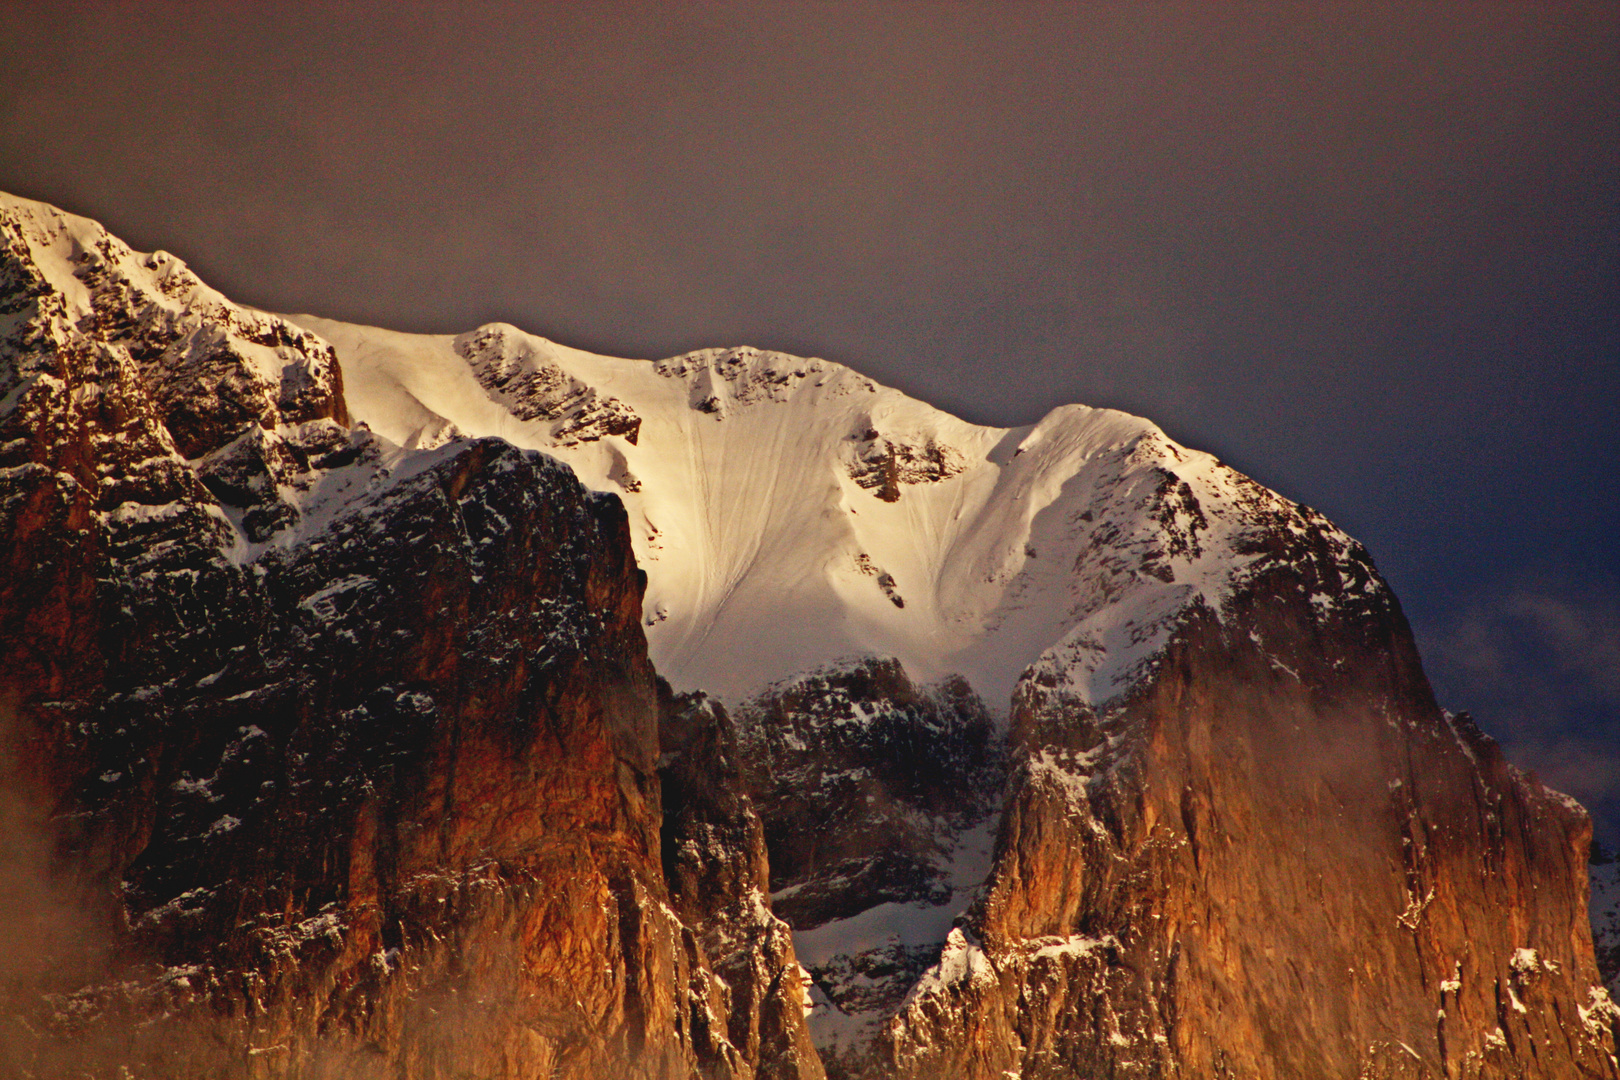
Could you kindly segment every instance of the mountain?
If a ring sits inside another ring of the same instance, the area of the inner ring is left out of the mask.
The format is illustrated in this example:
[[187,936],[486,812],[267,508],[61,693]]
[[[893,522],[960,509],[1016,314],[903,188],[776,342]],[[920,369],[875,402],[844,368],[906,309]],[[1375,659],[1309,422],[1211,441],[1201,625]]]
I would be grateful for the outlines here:
[[[6,563],[0,586],[7,822],[22,839],[7,856],[6,1075],[293,1076],[821,1077],[803,1022],[804,987],[787,928],[766,909],[761,827],[744,799],[661,813],[661,728],[678,722],[661,698],[639,626],[643,587],[619,502],[587,491],[558,461],[487,438],[405,449],[351,424],[332,347],[281,319],[230,305],[168,255],[137,256],[92,223],[14,199],[0,207],[4,243],[0,447]],[[692,861],[703,877],[665,876],[663,851],[708,828],[732,839]],[[671,769],[695,779],[727,767],[721,751],[700,739]]]
[[746,349],[709,350],[655,362],[596,357],[496,323],[458,336],[416,336],[234,306],[166,254],[136,255],[91,222],[9,196],[0,205],[0,501],[9,543],[0,607],[16,936],[2,970],[16,1075],[130,1070],[132,1075],[685,1077],[1072,1076],[1436,1077],[1615,1076],[1615,1008],[1599,982],[1586,907],[1589,822],[1577,805],[1512,768],[1467,716],[1438,709],[1396,600],[1363,548],[1325,520],[1127,414],[1069,405],[1022,429],[978,428],[825,361]]
[[1282,527],[1312,532],[1334,548],[1322,565],[1370,590],[1375,575],[1360,548],[1320,517],[1264,490],[1205,454],[1179,447],[1148,421],[1110,410],[1064,406],[1031,427],[1008,430],[970,425],[836,364],[750,349],[709,350],[654,363],[589,355],[497,323],[457,337],[419,337],[295,316],[292,320],[337,347],[352,409],[376,432],[403,445],[429,444],[452,433],[493,436],[564,459],[589,487],[617,494],[630,514],[637,559],[649,575],[647,634],[654,663],[674,683],[736,699],[786,676],[850,656],[892,656],[924,681],[958,674],[1002,709],[1026,666],[1061,641],[1071,655],[1065,670],[1099,705],[1130,683],[1133,667],[1155,652],[1179,613],[1197,603],[1212,607],[1277,554],[1244,547]]

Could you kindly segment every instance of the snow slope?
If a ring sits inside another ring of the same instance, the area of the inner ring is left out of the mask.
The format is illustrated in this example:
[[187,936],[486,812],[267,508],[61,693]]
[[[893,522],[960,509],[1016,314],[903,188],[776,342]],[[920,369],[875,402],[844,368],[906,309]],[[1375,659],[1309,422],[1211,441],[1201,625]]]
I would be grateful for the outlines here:
[[594,356],[497,323],[458,337],[419,336],[294,315],[338,350],[351,412],[389,440],[416,447],[463,434],[496,436],[564,458],[587,485],[619,494],[629,510],[638,559],[649,575],[645,617],[653,662],[672,683],[737,700],[773,680],[852,655],[895,655],[918,681],[960,672],[993,706],[1006,702],[1022,671],[1044,655],[1072,693],[1099,706],[1127,688],[1190,604],[1217,609],[1257,556],[1244,539],[1281,528],[1322,533],[1361,588],[1373,589],[1376,575],[1354,573],[1360,548],[1315,514],[1266,491],[1206,454],[1179,447],[1147,420],[1110,410],[1065,405],[1030,427],[1003,429],[972,425],[833,363],[750,349],[707,350],[656,362]]

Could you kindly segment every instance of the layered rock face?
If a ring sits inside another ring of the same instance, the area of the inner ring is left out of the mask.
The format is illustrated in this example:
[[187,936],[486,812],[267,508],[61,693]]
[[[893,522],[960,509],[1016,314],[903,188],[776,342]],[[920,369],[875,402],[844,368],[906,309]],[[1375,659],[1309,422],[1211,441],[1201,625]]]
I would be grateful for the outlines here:
[[1326,521],[1128,415],[1073,406],[1011,431],[967,425],[837,365],[748,349],[710,350],[652,364],[582,354],[500,325],[441,339],[271,316],[230,305],[167,255],[135,255],[92,223],[9,198],[0,201],[0,765],[0,906],[0,1076],[194,1077],[888,1078],[1251,1077],[1271,1079],[1615,1077],[1615,1008],[1600,985],[1585,911],[1587,820],[1579,807],[1511,768],[1469,719],[1437,708],[1395,600],[1360,546]]
[[1274,562],[1221,612],[1192,612],[1136,690],[1100,709],[1072,694],[1053,655],[1027,673],[1014,704],[1017,770],[986,893],[884,1032],[881,1075],[892,1076],[1508,1077],[1614,1076],[1613,1006],[1598,985],[1583,902],[1589,823],[1581,809],[1514,770],[1471,722],[1435,707],[1405,623],[1387,590],[1328,587],[1333,564],[1307,543]]
[[550,436],[560,446],[571,446],[616,434],[635,444],[641,421],[630,408],[614,398],[604,397],[557,366],[525,352],[506,326],[498,324],[456,338],[456,353],[466,359],[484,389],[520,419],[551,422]]
[[6,957],[5,1070],[13,1075],[515,1077],[819,1077],[803,1024],[801,975],[787,935],[749,963],[765,990],[731,993],[709,966],[714,927],[736,922],[729,895],[682,895],[678,917],[663,875],[656,688],[639,623],[642,587],[619,502],[587,492],[559,462],[489,439],[409,452],[348,424],[340,373],[326,343],[277,319],[231,306],[167,256],[137,256],[91,223],[17,200],[1,205],[0,530],[0,619],[9,820],[35,831],[29,909],[15,914],[41,928],[26,963]]

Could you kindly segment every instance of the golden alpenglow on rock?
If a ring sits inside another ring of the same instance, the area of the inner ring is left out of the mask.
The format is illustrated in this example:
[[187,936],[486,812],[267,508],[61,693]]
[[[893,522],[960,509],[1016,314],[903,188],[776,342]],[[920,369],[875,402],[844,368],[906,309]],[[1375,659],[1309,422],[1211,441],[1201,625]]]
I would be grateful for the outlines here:
[[1019,429],[975,426],[828,361],[748,348],[707,349],[655,362],[596,356],[496,322],[453,337],[406,334],[237,306],[167,254],[137,254],[92,221],[0,196],[0,630],[7,930],[0,940],[0,1075],[23,1077],[651,1080],[1059,1080],[1107,1076],[1377,1080],[1616,1077],[1615,1008],[1599,981],[1587,909],[1588,815],[1512,765],[1470,718],[1437,706],[1401,608],[1364,548],[1327,520],[1129,414],[1072,405]]

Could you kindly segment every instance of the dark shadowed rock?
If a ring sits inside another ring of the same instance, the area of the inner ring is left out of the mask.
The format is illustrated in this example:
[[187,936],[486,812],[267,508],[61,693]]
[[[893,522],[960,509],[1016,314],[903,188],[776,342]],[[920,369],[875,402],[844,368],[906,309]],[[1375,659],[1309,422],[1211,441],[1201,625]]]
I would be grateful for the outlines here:
[[809,929],[884,902],[939,901],[950,892],[940,860],[956,832],[983,819],[996,805],[1002,778],[1001,750],[994,725],[982,702],[960,678],[928,688],[915,687],[896,660],[871,658],[789,680],[770,689],[740,710],[745,760],[743,779],[764,820],[776,910],[798,929]]
[[[226,304],[164,260],[134,255],[90,223],[14,201],[0,218],[7,318],[0,381],[0,532],[7,536],[0,616],[9,812],[45,832],[50,896],[80,914],[95,957],[73,935],[40,943],[74,962],[4,966],[6,1068],[18,1075],[512,1077],[754,1077],[762,1056],[805,1043],[802,1010],[770,1009],[774,990],[716,1001],[714,1031],[693,1031],[692,988],[719,984],[670,904],[661,862],[657,694],[639,622],[642,586],[618,500],[587,492],[559,462],[491,439],[408,451],[347,427],[335,365],[320,339]],[[782,982],[799,974],[784,932],[780,970],[755,966]],[[770,1032],[739,1049],[726,1042],[733,1026]],[[818,1075],[769,1062],[764,1076]],[[710,918],[699,896],[684,905],[694,919]]]

